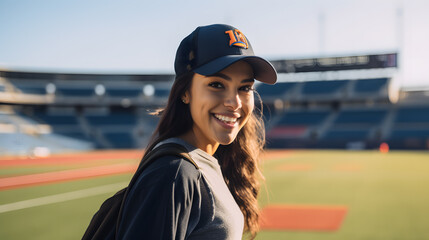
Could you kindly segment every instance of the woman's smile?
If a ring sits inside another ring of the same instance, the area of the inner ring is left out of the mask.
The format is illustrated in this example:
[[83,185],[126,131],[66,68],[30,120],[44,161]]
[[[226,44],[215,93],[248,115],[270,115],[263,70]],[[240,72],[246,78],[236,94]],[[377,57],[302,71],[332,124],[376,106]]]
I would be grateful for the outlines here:
[[223,128],[231,129],[238,126],[238,122],[239,116],[238,117],[229,115],[221,114],[213,114],[213,116],[221,126],[225,127]]

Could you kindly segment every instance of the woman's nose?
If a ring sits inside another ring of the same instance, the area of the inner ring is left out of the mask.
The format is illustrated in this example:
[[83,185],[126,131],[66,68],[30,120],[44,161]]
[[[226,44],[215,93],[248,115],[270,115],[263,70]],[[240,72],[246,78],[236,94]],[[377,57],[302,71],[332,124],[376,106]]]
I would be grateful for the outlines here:
[[232,110],[236,110],[241,108],[242,106],[242,102],[238,93],[236,92],[232,92],[230,93],[229,93],[224,102],[224,105]]

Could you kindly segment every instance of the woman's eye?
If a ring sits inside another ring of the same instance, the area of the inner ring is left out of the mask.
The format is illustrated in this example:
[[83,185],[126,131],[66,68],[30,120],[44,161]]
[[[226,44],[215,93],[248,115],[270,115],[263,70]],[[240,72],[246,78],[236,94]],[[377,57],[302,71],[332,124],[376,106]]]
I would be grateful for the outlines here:
[[249,85],[250,86],[244,86],[239,89],[246,92],[254,91],[253,90],[255,89],[253,87]]
[[219,89],[224,87],[223,86],[220,82],[213,82],[208,84],[210,85],[208,86]]

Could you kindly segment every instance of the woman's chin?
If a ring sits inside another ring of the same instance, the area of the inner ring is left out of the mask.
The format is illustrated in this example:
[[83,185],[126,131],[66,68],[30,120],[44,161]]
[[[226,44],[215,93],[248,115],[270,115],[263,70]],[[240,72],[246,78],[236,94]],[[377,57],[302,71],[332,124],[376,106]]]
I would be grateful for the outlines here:
[[218,141],[220,145],[228,145],[232,143],[235,139],[237,135],[230,136],[232,135],[226,135],[228,136],[218,137]]

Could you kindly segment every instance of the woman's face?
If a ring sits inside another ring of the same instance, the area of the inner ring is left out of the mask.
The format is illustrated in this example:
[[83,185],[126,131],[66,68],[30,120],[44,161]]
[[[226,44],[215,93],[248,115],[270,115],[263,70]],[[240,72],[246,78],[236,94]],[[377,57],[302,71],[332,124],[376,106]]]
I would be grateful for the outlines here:
[[254,94],[253,90],[254,80],[254,76],[253,71],[249,64],[243,61],[238,61],[227,68],[215,74],[208,76],[204,76],[199,74],[195,74],[192,80],[191,88],[186,93],[184,97],[184,101],[189,104],[191,114],[193,121],[192,133],[194,145],[202,146],[212,144],[219,144],[226,145],[232,143],[240,130],[247,122],[254,108]]

